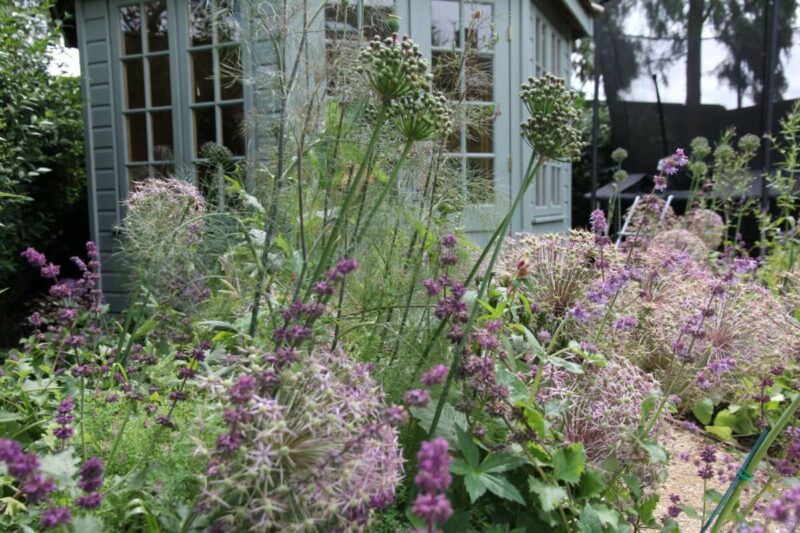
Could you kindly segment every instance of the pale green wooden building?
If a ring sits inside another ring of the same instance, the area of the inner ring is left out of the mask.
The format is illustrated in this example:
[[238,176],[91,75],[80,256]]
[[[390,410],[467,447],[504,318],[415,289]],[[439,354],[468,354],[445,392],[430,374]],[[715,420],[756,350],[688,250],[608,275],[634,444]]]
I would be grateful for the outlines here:
[[[275,51],[247,45],[249,22],[255,10],[281,5],[281,0],[61,0],[62,9],[74,13],[85,100],[86,141],[92,238],[99,243],[103,261],[103,288],[114,309],[125,304],[125,276],[113,264],[114,230],[121,217],[121,202],[137,178],[176,171],[196,178],[202,144],[211,141],[227,146],[237,158],[254,157],[265,140],[243,124],[254,111],[267,111],[275,104],[269,90],[254,83],[242,83],[234,71],[241,69],[245,81],[249,73],[268,68]],[[549,72],[569,80],[571,50],[574,39],[591,34],[592,4],[586,0],[385,0],[329,0],[323,11],[325,28],[311,38],[322,40],[378,31],[389,14],[396,15],[400,33],[410,34],[435,64],[448,54],[458,54],[467,38],[475,39],[481,48],[480,65],[490,79],[489,85],[473,90],[465,87],[468,106],[495,106],[496,116],[492,125],[479,132],[458,132],[448,144],[452,164],[463,174],[465,190],[477,175],[492,192],[469,200],[464,219],[467,231],[480,241],[489,224],[508,204],[508,198],[519,186],[530,151],[518,134],[523,112],[516,94],[525,77]],[[563,231],[570,227],[570,165],[560,163],[549,164],[530,191],[514,223],[514,231]],[[473,16],[485,19],[474,36],[464,34]],[[232,17],[211,16],[222,7],[232,8]]]

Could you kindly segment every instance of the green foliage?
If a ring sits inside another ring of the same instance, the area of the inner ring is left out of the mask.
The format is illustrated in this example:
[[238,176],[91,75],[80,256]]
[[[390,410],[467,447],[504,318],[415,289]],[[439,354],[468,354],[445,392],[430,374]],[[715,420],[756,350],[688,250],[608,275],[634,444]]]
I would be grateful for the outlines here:
[[[27,311],[17,304],[32,288],[30,277],[20,273],[21,262],[18,255],[27,246],[36,245],[52,256],[65,256],[84,242],[88,233],[85,198],[85,171],[81,93],[78,79],[56,76],[49,72],[53,48],[59,41],[59,29],[49,27],[49,2],[33,2],[22,8],[15,2],[4,2],[0,7],[0,104],[0,202],[0,289],[9,288],[0,298],[0,318],[10,325],[20,321],[20,312]],[[11,336],[17,334],[16,327],[0,328],[0,344],[12,341]]]

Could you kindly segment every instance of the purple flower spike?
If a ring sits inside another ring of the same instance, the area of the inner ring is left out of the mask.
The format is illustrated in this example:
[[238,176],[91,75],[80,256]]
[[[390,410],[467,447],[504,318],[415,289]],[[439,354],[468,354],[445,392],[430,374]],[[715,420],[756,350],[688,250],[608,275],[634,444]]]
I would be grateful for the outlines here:
[[57,507],[53,508],[49,508],[44,511],[41,516],[41,525],[43,529],[53,529],[70,521],[72,517],[69,507]]
[[419,471],[415,477],[415,481],[421,491],[428,492],[445,491],[450,485],[452,479],[449,468],[452,462],[447,441],[443,437],[438,437],[430,441],[422,442],[420,450],[417,455]]
[[444,383],[447,377],[448,369],[445,365],[441,364],[435,366],[421,377],[421,381],[424,385],[429,386],[440,385]]
[[604,235],[608,227],[608,226],[604,212],[600,209],[595,209],[597,210],[592,211],[589,218],[591,231],[597,235]]
[[249,375],[241,375],[231,387],[229,393],[231,402],[237,405],[243,405],[248,403],[251,399],[255,390],[256,383],[254,378]]
[[45,255],[35,249],[31,247],[26,248],[20,255],[27,260],[30,266],[39,268],[44,267],[47,263]]
[[407,405],[417,407],[424,407],[429,403],[431,399],[429,394],[426,390],[422,389],[414,389],[405,392],[403,396],[403,400]]

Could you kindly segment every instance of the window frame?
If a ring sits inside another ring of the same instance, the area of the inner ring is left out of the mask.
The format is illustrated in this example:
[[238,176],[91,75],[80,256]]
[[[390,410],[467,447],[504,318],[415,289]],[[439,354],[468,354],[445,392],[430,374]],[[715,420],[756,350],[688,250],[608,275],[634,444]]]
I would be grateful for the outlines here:
[[[244,154],[233,157],[240,161],[250,159],[254,153],[255,131],[247,121],[254,108],[254,98],[252,84],[242,83],[242,99],[219,100],[221,76],[214,76],[214,101],[195,103],[192,97],[191,52],[205,47],[191,47],[189,32],[189,2],[184,0],[164,0],[167,10],[168,50],[146,55],[144,48],[140,54],[123,55],[120,26],[120,7],[139,4],[140,8],[155,0],[109,0],[109,31],[111,50],[112,98],[114,107],[115,141],[115,156],[120,200],[124,199],[133,184],[129,176],[129,168],[146,168],[159,165],[158,161],[152,160],[151,111],[172,110],[173,172],[175,176],[187,178],[198,184],[198,178],[195,165],[206,160],[194,155],[195,140],[192,113],[194,108],[215,106],[215,139],[222,139],[222,124],[220,107],[227,105],[242,105],[244,120]],[[145,102],[145,108],[126,109],[123,59],[141,57],[144,55],[169,57],[171,105],[155,108],[150,108],[151,88],[148,65],[143,58]],[[138,113],[147,113],[148,160],[143,162],[131,162],[127,161],[129,148],[126,117]],[[214,60],[214,68],[218,68],[218,49],[239,45],[242,75],[247,80],[252,68],[248,38],[249,33],[247,1],[238,1],[236,6],[239,11],[240,35],[239,41],[217,47],[212,53]],[[144,44],[147,38],[146,22],[140,38]],[[216,24],[212,44],[208,48],[217,44]],[[155,175],[151,170],[146,175]]]

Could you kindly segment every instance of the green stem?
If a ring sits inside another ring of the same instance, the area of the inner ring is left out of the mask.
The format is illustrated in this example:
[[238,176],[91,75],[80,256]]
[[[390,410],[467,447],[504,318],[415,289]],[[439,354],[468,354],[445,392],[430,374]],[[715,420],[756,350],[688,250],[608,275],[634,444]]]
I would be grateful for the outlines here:
[[[465,285],[469,283],[476,273],[489,250],[494,246],[493,253],[478,291],[468,320],[464,328],[462,338],[454,354],[452,362],[435,411],[431,426],[428,432],[429,436],[433,435],[436,429],[453,380],[458,369],[463,351],[468,341],[471,330],[480,308],[479,301],[485,294],[491,278],[490,274],[496,262],[504,241],[498,237],[507,233],[509,227],[515,213],[532,181],[544,161],[541,157],[537,158],[534,153],[529,163],[527,173],[511,207],[505,218],[497,229],[472,269]],[[432,342],[425,348],[427,353]],[[422,360],[427,359],[424,354]]]
[[[348,190],[340,207],[334,226],[326,243],[319,261],[310,280],[316,280],[329,265],[330,259],[338,243],[338,238],[344,228],[348,213],[356,193],[359,189],[374,151],[379,135],[386,118],[388,106],[384,103],[379,108],[374,129],[362,161],[355,178],[349,185]],[[306,291],[304,301],[308,298],[310,292]]]
[[82,449],[83,460],[85,461],[87,457],[85,434],[84,421],[85,388],[85,378],[82,374],[80,382],[81,389],[80,394],[80,426]]
[[124,433],[131,416],[132,412],[132,408],[129,404],[127,414],[119,431],[117,435],[109,457],[105,464],[109,465],[113,464],[115,458]]
[[[761,445],[755,452],[750,463],[741,475],[743,478],[748,479],[753,475],[760,462],[794,415],[800,405],[800,394],[797,394],[791,403],[786,409],[767,435]],[[744,483],[738,483],[734,489],[730,497],[722,509],[712,529],[712,533],[720,533],[722,529],[730,517],[739,501],[739,497],[745,485]]]

